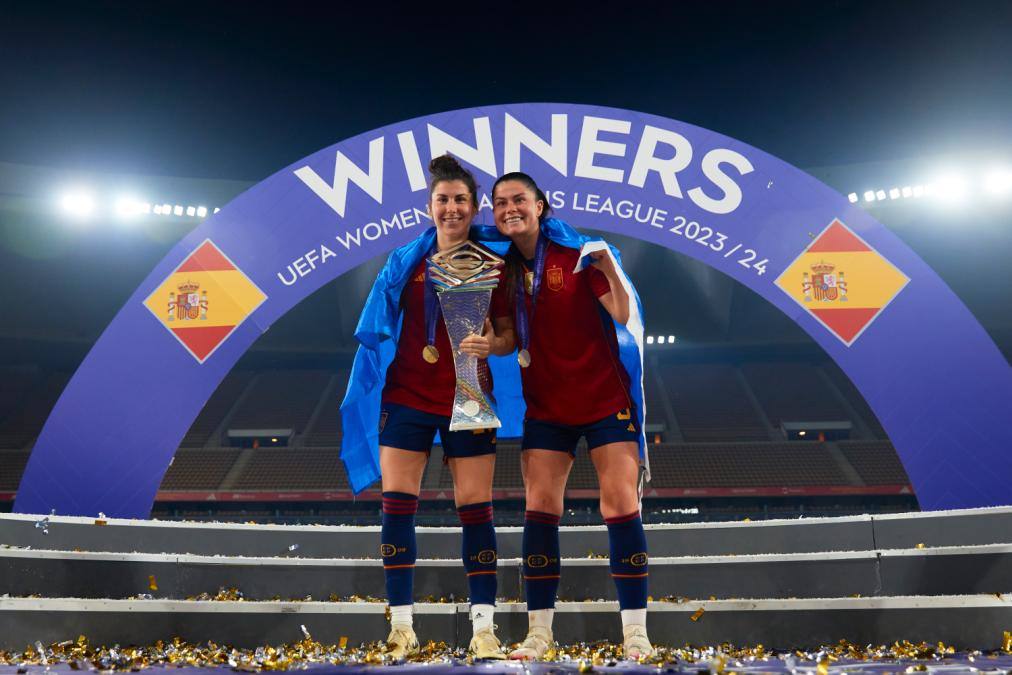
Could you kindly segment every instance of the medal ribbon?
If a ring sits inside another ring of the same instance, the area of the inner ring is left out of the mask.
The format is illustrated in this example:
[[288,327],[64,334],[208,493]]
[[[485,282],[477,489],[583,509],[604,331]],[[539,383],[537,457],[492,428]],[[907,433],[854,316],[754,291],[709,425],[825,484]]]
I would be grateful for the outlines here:
[[[424,285],[424,305],[427,345],[434,346],[436,335],[436,326],[441,315],[441,307],[439,303],[437,295],[430,277],[428,264],[426,262]],[[435,244],[427,257],[430,257],[436,253],[438,249]]]
[[517,329],[522,351],[528,349],[530,340],[530,323],[533,319],[544,270],[548,241],[548,237],[539,232],[535,253],[532,286],[532,304],[530,316],[528,318],[525,299],[526,292],[524,275],[522,273],[517,286],[516,299]]

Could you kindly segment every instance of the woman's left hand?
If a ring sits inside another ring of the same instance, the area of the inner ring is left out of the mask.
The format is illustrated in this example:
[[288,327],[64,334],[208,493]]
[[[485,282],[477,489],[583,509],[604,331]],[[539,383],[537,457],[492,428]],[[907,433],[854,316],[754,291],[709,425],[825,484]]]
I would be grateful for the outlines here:
[[491,323],[487,318],[483,330],[483,335],[472,334],[463,339],[460,345],[460,352],[483,359],[488,357],[491,351],[491,336],[494,336]]
[[607,276],[615,274],[615,266],[612,258],[605,250],[599,250],[589,254],[592,260],[591,265],[601,271]]

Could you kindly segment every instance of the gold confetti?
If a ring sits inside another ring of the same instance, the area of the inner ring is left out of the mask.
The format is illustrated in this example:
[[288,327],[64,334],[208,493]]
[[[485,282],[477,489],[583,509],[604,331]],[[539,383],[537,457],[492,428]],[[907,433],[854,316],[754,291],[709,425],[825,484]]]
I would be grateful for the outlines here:
[[692,614],[690,618],[693,622],[697,622],[701,618],[705,611],[705,608],[700,607]]
[[339,640],[338,647],[338,648],[343,650],[347,647],[348,641],[348,637],[346,636],[341,636]]
[[149,575],[148,580],[148,586],[149,590],[153,591],[157,591],[158,587],[155,575]]
[[925,544],[923,543],[918,543],[916,546],[917,549],[923,549],[925,548]]
[[827,675],[830,661],[829,661],[828,657],[824,657],[817,662],[817,671],[818,675]]
[[95,519],[94,524],[98,526],[104,526],[108,524],[107,520],[103,518],[99,518]]
[[1012,654],[1012,632],[1008,631],[1004,631],[1004,637],[1002,651],[1008,654]]
[[579,661],[578,669],[579,673],[588,673],[593,671],[593,667],[592,663],[589,663],[583,660]]

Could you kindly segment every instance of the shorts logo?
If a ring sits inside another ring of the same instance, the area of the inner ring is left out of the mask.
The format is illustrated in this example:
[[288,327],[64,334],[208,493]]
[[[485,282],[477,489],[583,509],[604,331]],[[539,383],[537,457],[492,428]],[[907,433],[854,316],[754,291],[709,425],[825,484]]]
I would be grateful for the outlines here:
[[531,568],[542,568],[547,566],[549,562],[547,556],[536,554],[527,557],[526,564]]
[[394,545],[385,543],[380,545],[380,556],[386,558],[391,557],[396,554],[396,549]]
[[485,564],[491,564],[495,562],[497,558],[497,553],[493,550],[483,550],[477,554],[476,559],[478,563]]
[[388,419],[389,415],[389,411],[381,411],[381,413],[378,427],[379,433],[382,433],[384,429]]
[[624,421],[631,419],[631,411],[628,407],[624,410],[616,414],[616,419]]
[[629,432],[636,432],[637,430],[634,424],[630,423],[627,428],[626,430]]
[[561,267],[555,266],[545,271],[548,288],[552,291],[558,291],[562,290],[564,283],[563,271]]
[[648,557],[646,552],[640,552],[632,555],[629,560],[630,564],[634,566],[640,567],[646,565],[648,561]]

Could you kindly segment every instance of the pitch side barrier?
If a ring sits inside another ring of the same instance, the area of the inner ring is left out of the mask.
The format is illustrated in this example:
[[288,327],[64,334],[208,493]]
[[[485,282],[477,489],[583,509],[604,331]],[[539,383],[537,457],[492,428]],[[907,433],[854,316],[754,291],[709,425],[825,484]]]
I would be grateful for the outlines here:
[[[925,546],[968,546],[1012,543],[1012,507],[848,517],[645,526],[652,557],[796,553],[835,551],[867,551]],[[317,558],[378,557],[379,527],[309,526],[185,522],[3,514],[0,518],[0,542],[8,546],[38,549],[181,554]],[[609,552],[605,526],[561,527],[561,554],[571,559]],[[418,558],[458,558],[460,528],[418,527]],[[496,529],[500,558],[520,558],[522,527],[501,527]]]

